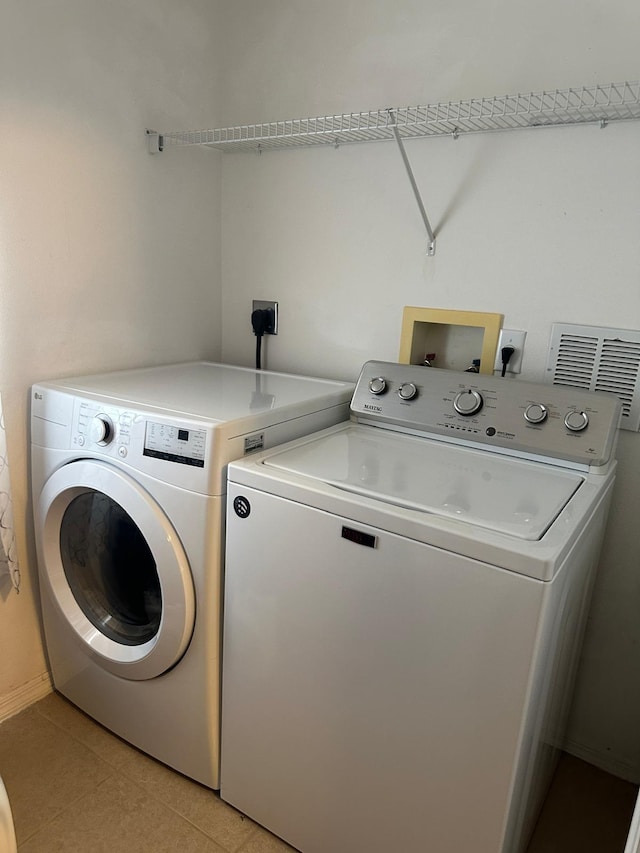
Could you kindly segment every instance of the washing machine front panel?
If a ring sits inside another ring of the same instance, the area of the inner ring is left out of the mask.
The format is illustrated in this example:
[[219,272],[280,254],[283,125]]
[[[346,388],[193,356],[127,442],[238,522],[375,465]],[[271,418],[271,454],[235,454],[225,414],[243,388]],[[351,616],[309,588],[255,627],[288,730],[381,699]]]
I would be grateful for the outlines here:
[[38,503],[39,525],[39,544],[44,575],[54,601],[79,643],[101,667],[127,679],[143,680],[160,676],[180,660],[190,642],[195,620],[195,595],[188,561],[180,541],[168,518],[146,491],[125,473],[101,461],[85,459],[69,463],[56,470],[46,482]]
[[[463,557],[276,496],[231,484],[228,503],[222,713],[222,798],[306,853],[365,851],[499,852],[509,797],[511,769],[519,747],[522,709],[526,702],[546,585]],[[249,516],[234,511],[234,498],[245,499],[252,508]],[[452,791],[461,820],[452,819]]]

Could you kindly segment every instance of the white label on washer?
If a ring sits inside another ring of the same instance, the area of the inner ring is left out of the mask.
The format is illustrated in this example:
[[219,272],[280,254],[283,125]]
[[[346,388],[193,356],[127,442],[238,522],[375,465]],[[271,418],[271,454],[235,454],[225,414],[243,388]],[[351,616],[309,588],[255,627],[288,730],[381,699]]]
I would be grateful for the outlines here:
[[244,438],[244,454],[255,452],[264,448],[264,433],[259,433]]
[[204,467],[206,435],[205,430],[189,429],[156,422],[146,421],[143,455],[197,467]]

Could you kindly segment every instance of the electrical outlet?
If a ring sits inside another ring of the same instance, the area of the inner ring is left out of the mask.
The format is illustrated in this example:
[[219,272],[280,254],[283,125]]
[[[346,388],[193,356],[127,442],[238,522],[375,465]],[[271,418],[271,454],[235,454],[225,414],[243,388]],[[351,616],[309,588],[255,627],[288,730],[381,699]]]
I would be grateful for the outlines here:
[[273,329],[266,331],[266,334],[278,335],[278,301],[255,300],[254,298],[252,305],[252,311],[267,309],[273,309]]
[[497,371],[502,371],[502,363],[501,350],[507,346],[514,346],[514,352],[507,366],[506,372],[510,374],[516,374],[521,372],[522,359],[524,346],[526,335],[526,331],[501,329],[499,337],[494,368]]

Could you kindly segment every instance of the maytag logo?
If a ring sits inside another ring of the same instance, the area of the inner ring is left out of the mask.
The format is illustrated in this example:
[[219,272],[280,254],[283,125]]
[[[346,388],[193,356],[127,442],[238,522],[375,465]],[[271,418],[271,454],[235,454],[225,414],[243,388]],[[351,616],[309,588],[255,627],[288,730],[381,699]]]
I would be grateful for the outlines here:
[[375,412],[382,412],[382,407],[378,405],[374,405],[365,403],[363,407],[365,410]]

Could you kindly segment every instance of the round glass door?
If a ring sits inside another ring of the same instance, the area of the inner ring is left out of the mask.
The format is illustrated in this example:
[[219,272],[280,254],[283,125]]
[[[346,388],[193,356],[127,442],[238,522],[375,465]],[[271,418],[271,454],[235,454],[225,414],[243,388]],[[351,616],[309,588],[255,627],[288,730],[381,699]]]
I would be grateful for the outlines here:
[[162,590],[154,557],[140,529],[124,509],[109,496],[101,492],[90,490],[72,499],[62,517],[60,533],[60,555],[66,579],[81,610],[94,626],[112,640],[130,645],[139,645],[151,641],[159,630],[162,611]]
[[177,534],[157,503],[128,475],[100,461],[83,460],[63,466],[49,478],[38,502],[38,531],[42,567],[52,595],[70,627],[87,650],[103,667],[127,678],[142,679],[155,677],[173,666],[185,651],[192,634],[195,616],[195,597],[187,559]]

